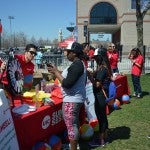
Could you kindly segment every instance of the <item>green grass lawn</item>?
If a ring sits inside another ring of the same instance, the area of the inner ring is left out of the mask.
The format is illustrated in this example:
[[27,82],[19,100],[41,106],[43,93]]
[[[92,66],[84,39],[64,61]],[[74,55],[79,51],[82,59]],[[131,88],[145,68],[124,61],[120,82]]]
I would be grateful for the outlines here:
[[[104,149],[111,150],[150,150],[150,139],[147,138],[147,135],[150,134],[150,74],[146,74],[141,76],[141,82],[143,94],[143,98],[142,99],[132,98],[130,99],[130,103],[121,105],[121,109],[115,110],[110,114],[108,115],[109,127],[111,131],[110,134],[110,138],[112,142],[102,148]],[[89,148],[88,143],[87,141],[81,141],[80,148],[82,150],[89,150],[92,148]],[[130,92],[132,96],[133,90],[133,88],[130,75],[126,75],[128,76],[128,83],[130,88]],[[93,150],[97,150],[102,149],[97,147]]]

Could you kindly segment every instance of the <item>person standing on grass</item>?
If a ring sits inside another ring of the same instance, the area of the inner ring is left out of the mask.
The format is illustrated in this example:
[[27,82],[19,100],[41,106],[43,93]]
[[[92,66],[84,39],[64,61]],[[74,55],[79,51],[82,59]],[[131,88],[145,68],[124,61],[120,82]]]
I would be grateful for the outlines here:
[[[95,100],[93,92],[93,87],[91,79],[91,75],[93,70],[91,70],[93,69],[88,67],[89,54],[88,56],[89,51],[89,47],[90,48],[88,43],[82,43],[83,51],[82,49],[83,53],[83,56],[82,61],[83,61],[85,66],[87,70],[87,74],[86,87],[86,93],[85,108],[88,121],[87,119],[87,121],[91,124],[95,122],[97,122],[97,118],[95,113],[94,104]],[[93,54],[94,56],[94,53]]]
[[118,65],[119,55],[118,51],[115,49],[115,45],[112,43],[110,43],[107,50],[107,54],[110,64],[112,72],[113,73],[119,73]]
[[79,120],[79,116],[81,108],[84,104],[84,102],[86,98],[86,92],[85,87],[87,74],[86,76],[86,69],[83,62],[82,63],[81,57],[83,54],[82,47],[80,43],[74,42],[71,47],[71,48],[67,50],[67,59],[73,63],[68,67],[66,69],[65,68],[61,74],[59,70],[57,70],[56,66],[49,67],[47,68],[49,72],[53,73],[58,80],[60,81],[62,89],[63,97],[63,103],[62,108],[64,120],[67,127],[68,133],[68,137],[70,142],[71,150],[77,150],[78,140],[80,136],[79,131],[80,124]]
[[144,61],[143,56],[141,54],[140,50],[137,48],[133,48],[129,54],[128,57],[131,61],[132,62],[131,73],[132,81],[134,89],[133,97],[142,98],[142,92],[140,80],[140,77],[142,73],[142,69]]
[[108,95],[109,89],[109,85],[111,80],[112,72],[111,74],[111,69],[107,55],[107,53],[105,49],[103,48],[99,48],[95,50],[94,57],[95,60],[97,65],[97,68],[93,76],[94,78],[93,88],[95,99],[95,110],[96,114],[99,124],[99,135],[98,139],[94,139],[88,143],[92,147],[101,147],[105,146],[108,142],[107,140],[108,122],[106,111],[106,98],[103,92],[102,88],[104,89],[106,94]]

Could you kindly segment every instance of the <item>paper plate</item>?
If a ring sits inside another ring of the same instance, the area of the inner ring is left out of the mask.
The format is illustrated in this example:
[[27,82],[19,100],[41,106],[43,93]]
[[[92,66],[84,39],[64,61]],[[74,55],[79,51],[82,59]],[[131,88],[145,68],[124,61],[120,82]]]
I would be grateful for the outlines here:
[[29,112],[36,111],[36,106],[32,106],[30,105],[29,104],[28,109]]
[[14,107],[12,110],[13,113],[20,114],[25,114],[29,113],[28,108],[29,110],[29,106],[26,104],[22,104],[22,105]]

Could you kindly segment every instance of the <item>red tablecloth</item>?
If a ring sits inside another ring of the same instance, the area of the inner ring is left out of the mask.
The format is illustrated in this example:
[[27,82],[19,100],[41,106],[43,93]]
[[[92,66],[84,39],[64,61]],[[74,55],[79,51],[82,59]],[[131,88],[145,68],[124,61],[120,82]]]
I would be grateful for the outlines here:
[[114,81],[117,87],[116,93],[116,97],[119,98],[121,98],[124,94],[128,94],[129,96],[130,92],[128,84],[127,76],[125,75],[118,75],[115,81]]
[[[51,98],[55,101],[55,105],[53,106],[43,106],[39,108],[38,108],[36,112],[31,112],[27,114],[17,117],[13,114],[12,113],[15,126],[18,139],[19,147],[20,145],[20,150],[31,150],[33,145],[37,142],[46,138],[53,134],[58,134],[64,131],[66,128],[65,124],[62,117],[62,99],[55,97]],[[119,75],[115,81],[114,81],[117,87],[117,98],[121,98],[123,94],[129,94],[129,90],[127,76],[121,75]]]
[[62,99],[56,98],[57,97],[53,98],[51,98],[55,101],[55,105],[53,106],[43,106],[39,108],[38,108],[36,112],[31,112],[29,113],[18,117],[13,114],[13,118],[17,135],[20,150],[31,150],[33,145],[38,141],[47,138],[51,135],[54,134],[58,134],[64,131],[66,128],[65,124],[62,117]]

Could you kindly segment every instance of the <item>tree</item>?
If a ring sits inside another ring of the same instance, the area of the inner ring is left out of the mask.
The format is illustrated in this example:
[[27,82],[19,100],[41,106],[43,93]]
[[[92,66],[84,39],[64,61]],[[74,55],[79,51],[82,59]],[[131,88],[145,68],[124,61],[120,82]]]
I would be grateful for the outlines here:
[[136,23],[137,31],[137,46],[143,53],[143,20],[145,15],[150,8],[150,0],[136,0],[136,15],[137,19]]
[[36,45],[37,45],[37,41],[33,35],[30,40],[31,42],[32,43]]
[[[143,20],[145,15],[150,8],[150,0],[136,0],[136,15],[137,19],[136,23],[137,31],[137,46],[141,51],[143,55],[144,59],[144,62],[145,62],[145,52],[143,42]],[[143,72],[144,75],[145,73],[145,64],[143,66],[142,72]]]
[[17,32],[19,33],[15,33],[15,43],[16,45],[14,46],[21,47],[25,47],[27,43],[28,39],[26,34],[23,32]]

